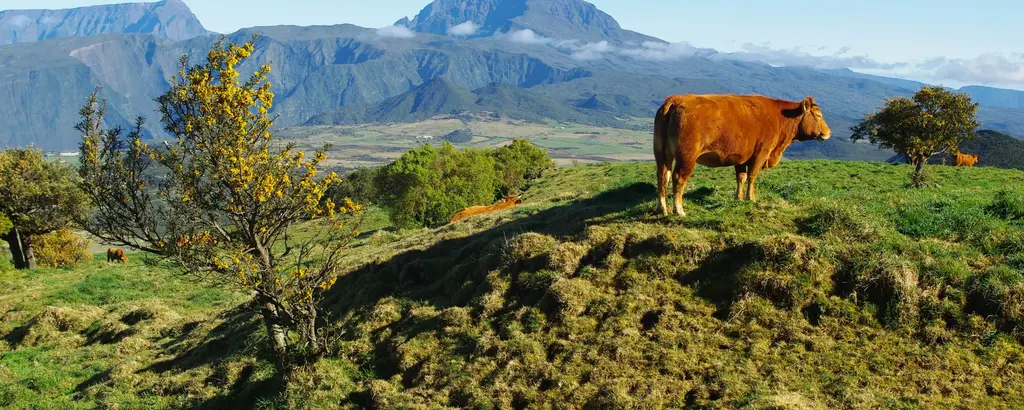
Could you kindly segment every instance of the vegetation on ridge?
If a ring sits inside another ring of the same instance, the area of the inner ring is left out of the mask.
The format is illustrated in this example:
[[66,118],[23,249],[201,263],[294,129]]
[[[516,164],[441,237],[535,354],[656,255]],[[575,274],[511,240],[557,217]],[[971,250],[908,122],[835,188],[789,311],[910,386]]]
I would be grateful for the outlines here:
[[[180,270],[212,286],[227,286],[250,291],[264,324],[275,363],[285,379],[296,366],[321,357],[331,345],[331,335],[320,299],[337,282],[342,254],[359,227],[349,224],[362,207],[346,198],[337,203],[323,197],[328,187],[339,179],[334,172],[317,178],[320,163],[327,157],[320,149],[310,159],[291,145],[280,147],[273,145],[271,108],[274,96],[267,78],[271,66],[264,65],[243,82],[235,68],[251,55],[255,38],[241,45],[219,41],[207,54],[206,61],[189,67],[187,54],[181,58],[180,67],[167,92],[158,99],[165,129],[175,137],[175,144],[166,144],[164,150],[152,149],[141,140],[142,118],[124,139],[119,128],[102,130],[106,101],[99,105],[95,92],[82,110],[81,173],[84,189],[96,207],[84,226],[90,233],[110,243],[132,247],[171,260]],[[292,230],[301,223],[309,233],[297,239]]]
[[92,268],[74,271],[43,270],[4,276],[2,285],[13,292],[0,297],[6,347],[1,343],[0,404],[18,407],[27,403],[71,408],[107,405],[190,408],[253,404],[254,408],[514,408],[553,407],[850,408],[1020,407],[1024,402],[1021,298],[1024,293],[1021,191],[1012,187],[1024,178],[1018,170],[935,168],[932,177],[942,188],[903,189],[911,166],[831,161],[787,161],[763,175],[759,203],[734,201],[732,170],[699,168],[691,184],[689,218],[655,217],[652,163],[614,164],[557,169],[531,183],[520,208],[433,229],[379,230],[362,235],[347,255],[350,270],[327,295],[324,306],[340,318],[334,325],[344,337],[326,358],[298,374],[286,389],[274,375],[269,357],[258,346],[259,323],[242,309],[219,316],[209,306],[240,302],[244,297],[190,286],[137,260],[125,266],[94,262]]
[[919,187],[924,184],[925,177],[922,169],[929,159],[939,153],[948,152],[955,155],[960,144],[975,137],[975,130],[980,124],[975,118],[979,103],[973,102],[968,94],[953,92],[941,87],[924,86],[911,98],[897,97],[886,100],[884,109],[867,115],[864,120],[850,129],[854,132],[850,140],[856,141],[865,139],[881,148],[891,148],[916,166],[912,179],[912,185]]

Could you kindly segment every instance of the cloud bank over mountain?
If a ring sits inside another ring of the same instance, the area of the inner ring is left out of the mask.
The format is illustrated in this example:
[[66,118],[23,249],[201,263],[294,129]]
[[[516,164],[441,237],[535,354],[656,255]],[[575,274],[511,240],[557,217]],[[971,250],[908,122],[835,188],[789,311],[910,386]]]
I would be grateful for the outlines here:
[[762,62],[776,67],[797,66],[821,69],[839,69],[844,68],[879,75],[885,75],[935,83],[977,84],[1024,89],[1024,53],[1003,54],[999,53],[986,53],[970,59],[958,59],[937,57],[921,61],[886,62],[877,60],[867,55],[852,53],[848,46],[830,53],[826,47],[815,47],[815,53],[807,51],[805,47],[774,48],[769,44],[745,43],[737,52],[721,52],[712,49],[696,47],[686,42],[669,43],[650,41],[625,46],[612,44],[607,41],[587,42],[576,39],[560,39],[545,37],[529,29],[495,33],[495,37],[522,44],[551,46],[568,53],[576,60],[591,61],[614,56],[632,57],[639,60],[654,61],[670,61],[699,55],[712,59],[751,62]]

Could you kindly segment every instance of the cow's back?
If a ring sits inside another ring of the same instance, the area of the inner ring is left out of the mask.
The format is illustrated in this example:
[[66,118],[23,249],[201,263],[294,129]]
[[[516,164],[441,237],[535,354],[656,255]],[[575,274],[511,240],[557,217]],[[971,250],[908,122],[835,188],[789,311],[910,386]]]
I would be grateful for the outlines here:
[[720,163],[740,163],[748,161],[759,149],[774,150],[781,138],[782,116],[782,106],[775,100],[759,95],[689,95],[670,96],[666,101],[672,103],[672,113],[667,121],[669,129],[674,128],[678,142],[682,149],[699,150],[697,154],[702,156],[699,162],[709,166],[716,166]]

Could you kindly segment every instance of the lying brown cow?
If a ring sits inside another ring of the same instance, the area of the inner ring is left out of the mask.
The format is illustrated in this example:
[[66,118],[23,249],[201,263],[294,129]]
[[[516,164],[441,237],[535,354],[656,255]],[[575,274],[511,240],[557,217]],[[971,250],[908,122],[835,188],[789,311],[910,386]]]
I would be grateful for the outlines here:
[[514,195],[503,198],[501,202],[492,205],[472,206],[462,209],[450,219],[450,224],[473,216],[494,212],[510,208],[522,203],[522,200],[518,198],[518,195]]
[[129,262],[122,248],[108,248],[107,253],[107,262],[119,261],[123,263]]
[[737,199],[743,200],[743,184],[749,180],[748,198],[755,201],[755,184],[758,173],[763,169],[775,166],[781,159],[783,153],[793,141],[826,140],[831,137],[831,132],[813,98],[809,96],[799,103],[755,95],[744,96],[730,95],[670,95],[656,113],[654,125],[654,153],[657,164],[659,211],[668,216],[667,198],[669,177],[673,174],[674,204],[676,214],[683,216],[682,197],[688,179],[698,163],[710,167],[734,166],[737,180]]
[[964,166],[973,167],[978,161],[978,155],[966,154],[958,152],[955,158],[955,166],[959,167]]

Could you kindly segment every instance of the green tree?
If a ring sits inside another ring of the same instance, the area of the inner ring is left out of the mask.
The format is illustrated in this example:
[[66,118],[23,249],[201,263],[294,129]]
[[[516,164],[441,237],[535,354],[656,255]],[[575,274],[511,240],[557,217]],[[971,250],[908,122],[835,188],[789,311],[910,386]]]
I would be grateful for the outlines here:
[[353,171],[343,176],[340,181],[330,186],[327,191],[325,198],[329,198],[337,202],[341,202],[346,197],[358,203],[362,204],[377,203],[377,193],[374,181],[380,168],[372,167],[365,167]]
[[[328,186],[339,179],[335,173],[317,179],[319,164],[326,158],[323,149],[309,159],[291,145],[276,146],[271,135],[273,94],[267,76],[271,68],[265,64],[243,82],[234,68],[252,54],[254,40],[240,45],[218,41],[209,52],[204,63],[190,66],[185,55],[168,91],[157,99],[165,130],[177,140],[160,148],[151,148],[141,140],[141,119],[125,138],[120,128],[101,129],[105,103],[99,103],[95,93],[81,111],[82,121],[77,127],[84,136],[81,144],[83,188],[98,206],[84,226],[92,233],[106,242],[130,246],[167,258],[190,274],[216,286],[233,286],[251,292],[260,311],[277,367],[286,374],[297,362],[315,359],[325,351],[330,337],[320,301],[340,275],[343,251],[356,232],[342,224],[361,208],[347,199],[341,204],[322,199]],[[298,239],[290,234],[293,228],[309,219],[310,234]]]
[[9,149],[0,152],[0,213],[8,217],[11,228],[1,237],[9,244],[13,258],[13,264],[16,269],[31,269],[36,267],[36,260],[33,250],[33,243],[38,236],[64,228],[83,215],[88,205],[87,198],[77,186],[76,175],[70,166],[60,163],[45,160],[41,152],[33,149]]
[[494,201],[500,184],[494,158],[489,151],[474,149],[456,150],[452,144],[445,141],[439,149],[426,144],[407,152],[403,156],[380,170],[375,184],[382,203],[388,210],[394,223],[399,227],[432,226],[444,225],[456,212],[467,206],[489,204]]
[[534,145],[527,139],[514,139],[512,143],[494,150],[494,155],[498,169],[501,174],[503,187],[509,193],[521,190],[529,180],[539,178],[545,170],[554,168],[555,164],[547,154],[546,150]]
[[459,129],[451,132],[443,137],[444,140],[453,143],[468,143],[472,141],[473,136],[471,130]]
[[975,120],[978,104],[973,102],[968,94],[950,91],[941,87],[923,86],[912,98],[900,97],[888,99],[881,110],[866,115],[863,121],[852,127],[853,134],[851,140],[855,141],[866,139],[882,148],[889,148],[906,157],[909,162],[916,167],[912,178],[914,186],[922,186],[924,182],[924,166],[929,158],[941,152],[956,153],[961,142],[973,139],[979,123]]
[[4,235],[10,231],[13,227],[13,225],[8,218],[4,215],[0,213],[0,236]]

